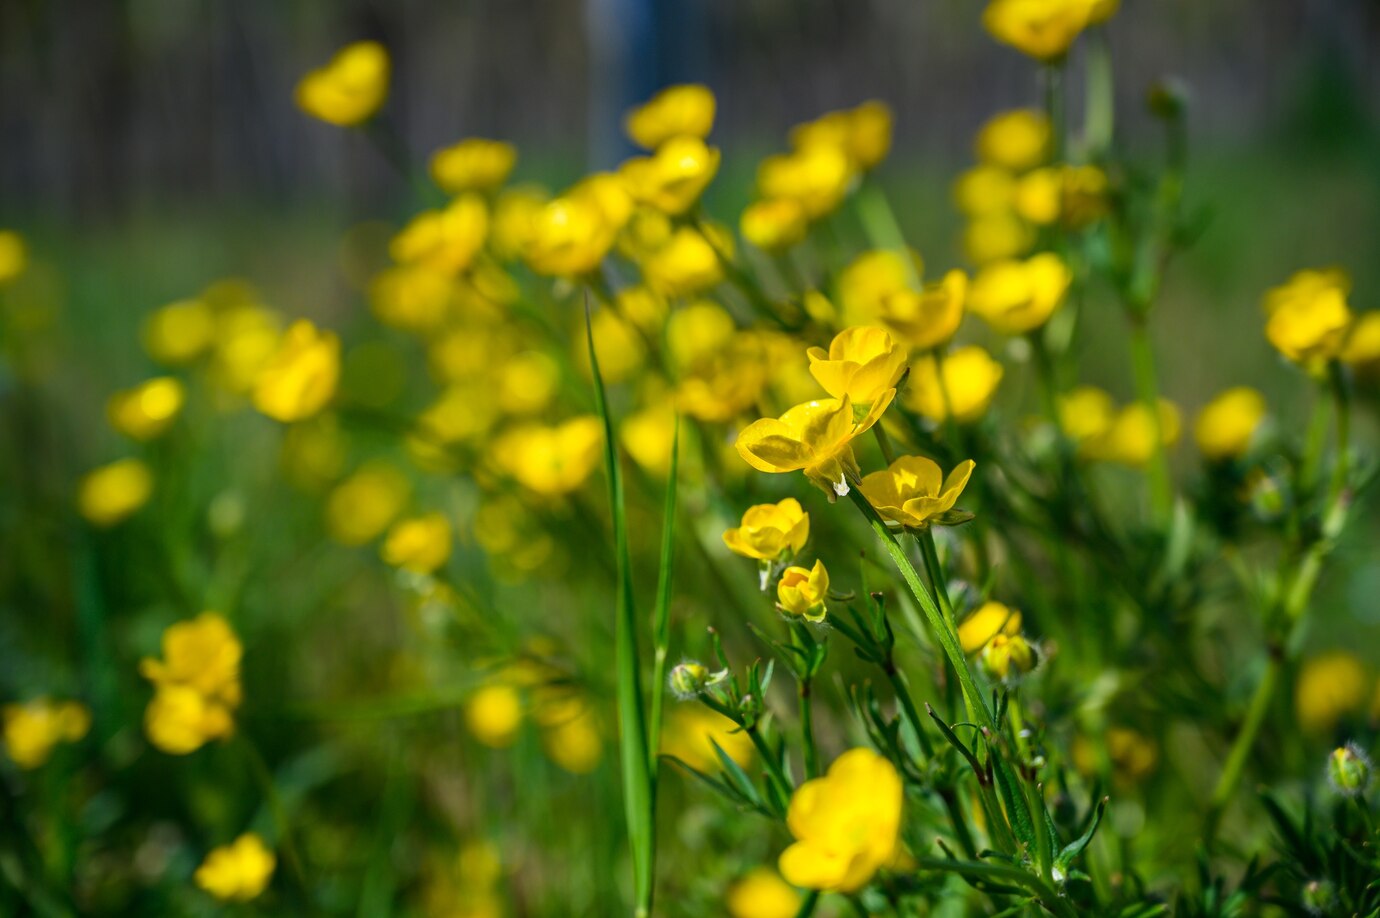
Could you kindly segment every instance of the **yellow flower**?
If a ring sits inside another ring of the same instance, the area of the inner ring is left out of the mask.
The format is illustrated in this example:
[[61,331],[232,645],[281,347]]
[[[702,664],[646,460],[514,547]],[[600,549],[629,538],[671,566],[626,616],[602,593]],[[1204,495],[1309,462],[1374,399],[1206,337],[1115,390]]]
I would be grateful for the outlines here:
[[548,756],[561,768],[573,774],[588,774],[597,767],[602,757],[603,745],[597,714],[585,698],[566,693],[543,701],[534,709],[534,715],[542,727],[542,745]]
[[705,227],[708,237],[695,227],[685,226],[677,228],[664,246],[644,259],[641,265],[645,282],[650,289],[667,297],[686,297],[702,292],[718,284],[724,276],[722,259],[730,255],[731,239],[718,227],[711,225]]
[[488,747],[497,749],[510,747],[516,739],[523,715],[521,698],[517,688],[505,681],[495,680],[479,688],[464,704],[464,718],[467,728],[477,741]]
[[975,153],[982,162],[1013,172],[1024,172],[1045,162],[1049,153],[1052,130],[1047,116],[1041,111],[1029,109],[1018,109],[999,113],[987,121],[976,136]]
[[423,333],[439,327],[447,317],[453,297],[452,279],[445,274],[428,267],[405,265],[386,269],[375,276],[370,284],[370,301],[374,315],[384,324],[416,333]]
[[281,344],[280,322],[275,314],[253,302],[243,302],[216,311],[212,376],[218,386],[230,393],[237,395],[249,393],[254,387],[262,371]]
[[1344,716],[1363,711],[1373,679],[1363,663],[1352,653],[1345,651],[1330,651],[1312,657],[1304,662],[1300,669],[1295,687],[1295,708],[1300,727],[1309,734],[1320,735],[1331,733]]
[[560,365],[555,359],[544,351],[530,350],[515,355],[503,363],[498,372],[497,383],[498,387],[497,400],[499,406],[504,412],[521,415],[539,412],[548,406],[557,393],[560,383]]
[[484,199],[476,193],[470,192],[458,196],[442,210],[426,210],[416,215],[390,243],[390,253],[394,260],[402,264],[419,266],[441,274],[454,275],[468,268],[482,247],[488,232],[488,211]]
[[670,215],[682,215],[695,204],[718,170],[721,151],[705,144],[701,139],[691,136],[679,136],[666,141],[651,156],[631,158],[621,166],[619,173],[634,200]]
[[721,767],[712,743],[716,743],[738,766],[746,767],[754,757],[753,741],[727,717],[699,704],[682,704],[670,709],[662,736],[661,754],[675,757],[701,772],[713,773]]
[[855,171],[869,171],[885,159],[891,147],[893,120],[891,108],[882,102],[873,99],[854,108],[830,112],[813,121],[799,125],[790,132],[790,142],[796,149],[807,149],[814,146],[832,146],[844,152]]
[[999,633],[991,638],[983,648],[980,660],[983,669],[991,680],[1001,682],[1014,682],[1033,671],[1039,661],[1038,651],[1020,634]]
[[86,735],[90,726],[90,713],[84,705],[74,701],[58,702],[43,697],[23,704],[8,704],[3,707],[3,736],[7,754],[22,769],[34,769],[43,765],[58,744],[76,742]]
[[740,219],[740,230],[744,238],[753,245],[769,253],[784,252],[804,239],[808,229],[808,217],[804,208],[799,201],[791,198],[775,198],[753,202],[743,212]]
[[525,251],[532,236],[535,219],[550,198],[544,189],[534,186],[525,185],[504,190],[495,201],[489,235],[491,246],[498,257],[507,260],[519,257]]
[[1287,358],[1296,362],[1304,363],[1337,357],[1341,350],[1353,317],[1346,303],[1350,288],[1350,278],[1341,269],[1300,270],[1286,283],[1267,292],[1262,306],[1267,314],[1266,335],[1271,344]]
[[840,273],[837,283],[838,294],[844,315],[850,324],[867,324],[885,313],[887,299],[894,294],[908,290],[912,276],[919,277],[923,269],[919,256],[913,254],[909,267],[901,253],[891,250],[873,250],[861,253]]
[[896,291],[884,297],[879,318],[907,347],[919,350],[929,350],[948,342],[957,331],[962,321],[968,285],[967,275],[963,271],[955,269],[948,272],[941,281],[926,284],[919,293],[908,288]]
[[402,520],[394,524],[382,546],[381,555],[385,563],[417,574],[430,574],[445,564],[451,554],[452,528],[447,518],[441,513],[429,513],[418,517]]
[[1024,255],[1030,251],[1036,240],[1036,234],[1032,227],[1013,213],[1002,212],[983,215],[970,220],[964,229],[962,243],[965,256],[973,264],[979,266]]
[[382,533],[401,511],[410,491],[409,481],[398,470],[384,463],[373,463],[363,467],[335,487],[328,496],[324,508],[327,531],[334,540],[349,547],[366,544]]
[[1059,421],[1064,434],[1081,448],[1084,444],[1097,442],[1107,434],[1117,416],[1116,406],[1110,394],[1099,388],[1091,386],[1080,386],[1062,395],[1058,402]]
[[1092,165],[1074,166],[1066,165],[1061,169],[1060,212],[1064,226],[1076,229],[1081,228],[1101,217],[1106,211],[1108,204],[1108,176],[1102,169]]
[[852,182],[854,175],[848,156],[836,146],[816,145],[803,148],[788,154],[780,154],[768,157],[760,164],[757,175],[757,185],[761,197],[768,199],[780,198],[794,200],[801,206],[810,219],[817,219],[833,211],[840,205]]
[[911,528],[925,527],[933,518],[951,510],[965,487],[975,467],[973,459],[960,462],[945,478],[938,464],[927,458],[919,456],[902,456],[894,460],[886,470],[872,473],[861,479],[860,486],[863,494],[883,518]]
[[775,504],[761,504],[750,507],[743,515],[740,526],[726,530],[723,535],[724,542],[731,551],[746,558],[768,561],[792,556],[802,549],[809,537],[809,516],[795,498],[787,498]]
[[430,159],[430,172],[437,185],[448,194],[458,194],[468,191],[490,191],[502,185],[514,167],[517,157],[516,147],[506,142],[477,137],[466,139],[435,152]]
[[715,97],[708,87],[697,84],[685,84],[666,87],[645,104],[629,112],[625,119],[625,128],[629,137],[640,146],[649,150],[656,149],[670,139],[683,136],[703,138],[709,135],[713,125],[716,107]]
[[363,41],[347,45],[339,51],[325,67],[310,72],[301,79],[296,88],[295,99],[299,108],[307,114],[337,126],[352,126],[366,121],[381,107],[387,96],[390,66],[388,51],[377,42]]
[[[629,379],[642,367],[646,357],[646,346],[639,330],[612,309],[602,308],[591,315],[589,332],[592,337],[601,375],[606,384],[615,384]],[[587,375],[592,376],[583,318],[571,336],[575,364]]]
[[909,385],[904,397],[906,405],[931,421],[942,422],[952,415],[958,423],[967,423],[977,420],[985,413],[1003,376],[1004,368],[979,346],[971,345],[955,349],[938,360],[933,356],[922,358],[913,365]]
[[1135,402],[1124,407],[1116,415],[1105,433],[1084,442],[1080,451],[1086,457],[1094,460],[1113,462],[1136,468],[1144,467],[1154,455],[1157,443],[1156,432],[1160,444],[1168,446],[1178,441],[1181,424],[1179,410],[1171,402],[1161,399],[1158,403],[1157,417],[1152,417],[1150,412],[1142,402]]
[[556,276],[577,276],[587,274],[596,269],[611,248],[632,213],[632,201],[619,178],[610,174],[596,174],[579,183],[564,195],[546,203],[532,218],[524,252],[528,264],[538,273]]
[[254,405],[264,414],[276,420],[287,423],[303,420],[319,412],[335,394],[340,372],[340,342],[334,333],[323,331],[307,320],[298,320],[286,331],[276,351],[261,370],[253,394]]
[[153,476],[148,466],[138,459],[126,458],[100,467],[90,472],[82,479],[78,491],[77,502],[80,513],[92,524],[104,528],[116,525],[130,516],[146,504],[153,491]]
[[730,885],[726,898],[726,905],[731,918],[794,918],[801,906],[801,898],[797,891],[770,868],[756,867]]
[[810,362],[810,372],[825,390],[835,399],[849,398],[855,406],[866,407],[884,398],[888,400],[895,394],[895,386],[905,369],[907,360],[907,350],[898,346],[888,331],[877,326],[855,326],[838,333],[833,339],[827,352],[823,348],[813,347],[806,352]]
[[1354,367],[1361,373],[1370,374],[1380,367],[1380,311],[1371,311],[1358,316],[1340,356],[1341,360]]
[[1013,196],[1014,208],[1022,218],[1036,225],[1045,226],[1055,223],[1060,218],[1063,182],[1061,168],[1056,166],[1037,168],[1027,173],[1017,181]]
[[996,601],[988,601],[974,611],[958,625],[958,638],[965,654],[973,654],[980,650],[997,635],[1015,635],[1020,632],[1022,617],[1020,612]]
[[865,885],[879,868],[891,862],[897,855],[903,792],[901,780],[892,763],[868,748],[854,748],[836,759],[825,776],[805,782],[794,792],[787,812],[787,825],[796,842],[781,854],[778,865],[784,878],[795,886],[834,892],[853,892]]
[[894,390],[889,390],[872,404],[867,414],[860,420],[856,419],[850,398],[818,400],[800,404],[790,409],[778,419],[759,419],[740,432],[736,441],[737,451],[748,464],[761,471],[775,473],[803,470],[809,480],[833,497],[847,495],[849,490],[848,477],[857,477],[860,472],[851,445],[853,439],[863,433],[879,420],[894,396]]
[[1031,57],[1050,62],[1063,56],[1078,36],[1089,24],[1097,0],[991,0],[983,13],[983,25],[997,41],[1006,44]]
[[595,416],[580,416],[551,427],[535,424],[520,425],[503,433],[492,443],[491,454],[496,465],[519,483],[541,496],[554,497],[570,493],[582,485],[602,459],[603,425]]
[[199,357],[211,346],[216,333],[214,312],[203,300],[187,300],[173,303],[158,309],[145,320],[142,330],[142,341],[145,349],[155,361],[168,365],[183,365]]
[[665,326],[666,347],[672,367],[682,372],[692,369],[726,349],[738,331],[733,315],[720,305],[710,300],[699,300],[678,309],[670,315]]
[[247,833],[237,838],[233,843],[213,849],[195,872],[194,879],[199,887],[222,901],[246,902],[257,898],[267,887],[275,870],[276,857],[257,834]]
[[1010,260],[991,263],[979,270],[970,288],[968,302],[970,308],[996,330],[1006,334],[1020,334],[1032,331],[1045,323],[1062,302],[1072,280],[1071,272],[1061,259],[1053,253],[1042,253],[1024,261]]
[[11,230],[0,230],[0,286],[5,286],[24,274],[28,264],[27,247],[23,238],[19,233]]
[[971,217],[1008,214],[1016,204],[1017,179],[1009,170],[999,166],[980,164],[960,174],[953,184],[953,196],[955,204],[962,213]]
[[787,567],[782,574],[777,586],[777,608],[785,614],[818,623],[825,618],[829,578],[827,571],[821,560],[817,560],[811,569],[795,566]]
[[1078,770],[1088,776],[1094,776],[1099,769],[1098,754],[1104,751],[1114,770],[1114,777],[1119,785],[1133,785],[1154,771],[1160,750],[1154,740],[1134,730],[1124,727],[1108,727],[1103,738],[1097,739],[1080,734],[1075,739],[1071,750],[1073,762]]
[[[676,427],[676,416],[674,404],[668,397],[627,416],[622,423],[620,431],[620,441],[629,454],[644,469],[659,478],[665,479],[670,471],[672,445]],[[685,452],[685,439],[689,428],[682,424],[681,433],[681,451]]]
[[213,612],[205,612],[194,619],[173,624],[164,631],[162,638],[163,659],[144,658],[139,665],[141,674],[155,684],[156,692],[145,713],[146,733],[155,746],[170,754],[188,754],[209,740],[229,736],[233,731],[233,711],[240,704],[242,693],[239,674],[242,646],[224,618]]
[[640,329],[649,334],[658,334],[665,325],[670,306],[666,298],[642,285],[622,287],[615,295],[616,310]]
[[1249,387],[1235,387],[1221,393],[1199,412],[1194,425],[1195,440],[1206,458],[1217,461],[1235,458],[1245,453],[1266,414],[1265,398],[1256,390]]
[[172,377],[158,377],[147,381],[133,388],[113,394],[107,402],[106,409],[108,419],[114,429],[134,439],[141,440],[153,439],[163,433],[179,414],[185,401],[185,389],[180,381]]

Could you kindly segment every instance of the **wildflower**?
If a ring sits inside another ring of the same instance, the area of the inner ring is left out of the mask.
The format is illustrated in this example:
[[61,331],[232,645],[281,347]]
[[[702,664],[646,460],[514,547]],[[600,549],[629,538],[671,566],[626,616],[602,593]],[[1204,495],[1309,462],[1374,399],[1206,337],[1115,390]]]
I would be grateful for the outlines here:
[[986,411],[1004,374],[1003,367],[979,346],[971,345],[955,349],[942,357],[928,356],[913,364],[909,386],[904,397],[906,405],[932,421],[941,422],[952,415],[958,423],[969,423],[980,418]]
[[629,112],[625,120],[626,133],[634,142],[648,150],[654,150],[673,138],[685,136],[700,138],[707,137],[712,128],[716,109],[715,97],[708,87],[697,84],[684,84],[666,87],[645,104]]
[[999,113],[988,120],[980,129],[975,140],[975,152],[981,162],[1015,173],[1025,172],[1045,162],[1049,154],[1052,130],[1048,117],[1041,111],[1030,109],[1017,109]]
[[710,300],[698,300],[678,309],[670,315],[665,325],[666,346],[672,367],[682,371],[687,370],[703,363],[725,349],[733,339],[737,331],[736,320],[724,307]]
[[[656,476],[663,479],[669,475],[676,427],[676,415],[674,403],[670,398],[664,396],[659,401],[625,417],[620,430],[620,441],[629,454],[643,469]],[[682,429],[682,443],[686,431]]]
[[577,775],[590,774],[598,765],[603,755],[603,741],[596,713],[586,699],[573,695],[563,695],[539,705],[534,712],[542,727],[542,745],[548,756],[563,770]]
[[1018,182],[1016,177],[1004,167],[980,164],[960,174],[953,184],[952,192],[955,204],[962,213],[970,217],[980,217],[990,215],[1002,215],[1010,213],[1015,205]]
[[1075,766],[1085,775],[1094,776],[1100,769],[1100,755],[1104,754],[1111,765],[1118,783],[1124,785],[1135,785],[1154,771],[1159,755],[1159,747],[1153,739],[1127,727],[1113,726],[1108,728],[1100,739],[1081,735],[1075,738],[1071,752]]
[[534,221],[549,199],[547,192],[538,186],[525,185],[506,189],[499,194],[494,204],[489,230],[489,242],[495,254],[501,259],[510,260],[521,256],[532,237]]
[[114,429],[136,440],[150,440],[162,434],[179,414],[185,400],[185,389],[180,381],[172,377],[156,377],[128,390],[115,393],[108,399],[106,407],[107,417]]
[[160,308],[145,320],[142,330],[142,342],[147,353],[157,362],[168,365],[183,365],[197,358],[210,347],[215,336],[215,318],[211,307],[203,301],[194,299],[176,302]]
[[418,517],[402,520],[394,524],[382,546],[381,555],[386,563],[410,572],[420,574],[430,574],[444,565],[451,553],[452,526],[442,513],[429,513]]
[[980,659],[983,668],[989,677],[995,681],[1013,683],[1034,670],[1039,660],[1038,651],[1020,634],[1009,635],[1001,633],[992,637],[983,648]]
[[944,344],[953,337],[962,321],[968,283],[967,275],[962,270],[951,270],[939,281],[925,285],[919,293],[908,288],[888,294],[883,300],[880,321],[908,347],[921,350],[929,350]]
[[1208,460],[1219,461],[1236,458],[1245,453],[1265,417],[1266,407],[1264,398],[1257,390],[1247,387],[1235,387],[1221,393],[1199,412],[1194,425],[1195,438],[1201,451]]
[[195,872],[194,879],[199,887],[222,901],[245,902],[253,900],[263,893],[271,880],[276,864],[275,855],[257,834],[247,833],[240,836],[231,844],[213,849]]
[[722,536],[726,546],[734,553],[747,558],[766,561],[783,559],[798,553],[808,540],[810,523],[809,516],[795,498],[787,498],[775,504],[761,504],[750,507],[743,515],[740,526],[726,530]]
[[1143,403],[1138,401],[1124,407],[1115,415],[1105,433],[1087,440],[1081,446],[1080,453],[1090,459],[1117,463],[1140,469],[1150,462],[1158,446],[1168,446],[1178,441],[1181,424],[1180,415],[1176,406],[1167,400],[1159,399],[1154,417]]
[[352,126],[362,123],[374,115],[386,99],[388,89],[390,65],[388,51],[377,42],[363,41],[347,45],[339,51],[325,67],[310,72],[297,84],[295,96],[296,104],[306,114],[338,126]]
[[218,386],[227,392],[237,395],[251,393],[260,377],[261,372],[272,359],[282,342],[279,319],[275,314],[253,302],[241,302],[216,310],[215,317],[212,375]]
[[1365,705],[1371,682],[1371,676],[1362,662],[1352,653],[1345,651],[1332,651],[1317,655],[1304,662],[1300,669],[1295,687],[1295,712],[1301,728],[1307,733],[1321,735],[1332,732],[1343,717],[1361,710]]
[[893,116],[890,107],[878,100],[870,100],[854,108],[829,112],[815,120],[797,126],[790,132],[790,143],[798,150],[824,145],[837,148],[847,156],[852,170],[860,172],[869,171],[882,162],[890,151],[892,139]]
[[430,171],[434,181],[444,191],[451,194],[473,191],[488,192],[502,185],[514,167],[517,157],[517,149],[511,143],[475,137],[466,139],[435,152],[430,159]]
[[515,740],[522,720],[522,702],[517,688],[505,681],[495,680],[481,687],[473,693],[465,703],[463,713],[466,726],[477,741],[488,747],[497,749],[510,747]]
[[491,455],[496,465],[525,487],[539,495],[553,497],[569,493],[583,484],[602,458],[603,426],[597,417],[580,416],[551,427],[535,424],[525,424],[509,429],[492,443]]
[[666,298],[643,285],[632,285],[620,289],[615,295],[615,306],[617,311],[640,329],[649,334],[659,333],[665,324],[670,307]]
[[1380,312],[1373,311],[1362,314],[1356,319],[1340,356],[1341,360],[1357,369],[1361,373],[1372,373],[1380,368]]
[[837,284],[840,303],[850,324],[868,324],[885,312],[885,302],[891,295],[908,290],[912,276],[919,277],[924,269],[918,256],[910,252],[911,264],[907,266],[905,254],[892,250],[872,250],[860,254],[841,272]]
[[546,203],[531,219],[524,254],[530,266],[539,273],[556,276],[580,276],[594,271],[612,247],[619,232],[631,216],[632,202],[620,179],[610,174],[597,174],[587,178],[563,195]]
[[1081,453],[1085,444],[1098,444],[1106,435],[1116,418],[1116,407],[1110,394],[1099,388],[1091,386],[1080,386],[1060,396],[1057,407],[1060,427],[1068,438],[1080,446]]
[[370,302],[374,316],[384,324],[416,333],[424,333],[439,327],[447,317],[453,298],[452,279],[441,272],[419,265],[405,265],[386,269],[375,276],[369,286]]
[[1350,289],[1350,279],[1341,269],[1299,270],[1286,283],[1267,292],[1262,305],[1267,315],[1266,335],[1271,344],[1287,358],[1298,363],[1308,363],[1338,356],[1345,342],[1345,335],[1353,319],[1346,300]]
[[28,265],[27,247],[23,238],[19,233],[11,230],[0,230],[0,288],[12,282],[24,273]]
[[83,738],[90,728],[90,713],[83,704],[73,701],[56,702],[46,698],[39,698],[26,703],[5,705],[3,709],[3,737],[7,755],[22,769],[35,769],[46,763],[55,747],[60,743],[74,743]]
[[541,411],[549,405],[557,393],[560,382],[560,364],[545,351],[530,350],[516,354],[502,364],[497,373],[497,405],[506,413],[518,415],[533,414]]
[[829,585],[828,573],[821,560],[817,560],[811,569],[795,566],[789,567],[783,572],[777,588],[777,608],[785,614],[813,622],[822,622],[826,613],[826,598]]
[[[589,335],[592,339],[602,379],[607,384],[615,384],[631,378],[644,364],[646,357],[646,346],[639,330],[612,309],[602,308],[590,315]],[[581,317],[579,327],[572,336],[575,362],[580,369],[592,377],[588,346]]]
[[173,624],[164,631],[162,638],[163,659],[145,658],[140,662],[140,673],[155,684],[155,694],[146,711],[145,721],[146,732],[156,747],[172,754],[189,754],[211,739],[229,736],[233,731],[233,710],[239,706],[242,695],[239,673],[242,645],[224,618],[214,612],[205,612],[194,619]]
[[775,254],[786,251],[804,239],[808,229],[808,219],[806,211],[799,201],[791,198],[770,198],[752,203],[743,212],[740,219],[740,230],[744,238],[753,245],[767,252]]
[[444,209],[421,211],[390,242],[389,250],[393,259],[400,264],[419,266],[444,275],[455,275],[469,267],[481,249],[488,233],[489,220],[487,205],[481,196],[473,191],[456,196]]
[[324,510],[327,530],[331,537],[342,544],[349,546],[363,545],[381,534],[401,511],[410,491],[409,481],[396,469],[384,463],[373,463],[364,466],[336,486],[327,497]]
[[644,279],[651,290],[668,297],[686,297],[702,292],[720,283],[724,277],[723,260],[731,256],[731,239],[720,227],[709,225],[702,230],[688,225],[676,229],[665,245],[644,259],[641,265]]
[[98,528],[107,528],[122,522],[146,504],[153,491],[153,476],[148,466],[139,459],[125,458],[100,467],[88,473],[79,484],[77,503],[81,515]]
[[903,795],[902,783],[893,764],[869,748],[854,748],[836,759],[825,776],[805,782],[794,792],[787,812],[787,825],[796,841],[779,858],[780,873],[791,884],[810,889],[849,893],[863,887],[879,868],[891,862],[897,855]]
[[937,464],[928,458],[919,456],[902,456],[893,461],[886,470],[872,473],[861,479],[860,486],[863,494],[882,517],[908,528],[923,528],[951,509],[964,489],[975,467],[974,460],[965,460],[955,467],[946,478]]
[[682,215],[693,206],[718,171],[721,151],[705,144],[701,139],[691,136],[679,136],[666,141],[650,156],[633,158],[624,163],[618,171],[633,199],[669,215]]
[[715,744],[734,762],[743,767],[747,766],[753,758],[754,748],[752,741],[732,720],[713,710],[698,704],[677,706],[669,710],[662,736],[660,754],[673,757],[702,772],[713,772],[721,766],[714,748]]
[[977,273],[969,290],[969,307],[997,331],[1007,334],[1022,334],[1032,331],[1045,323],[1062,302],[1072,280],[1071,272],[1061,259],[1053,253],[1042,253],[1024,261],[1012,259],[986,265]]
[[777,872],[766,867],[757,867],[742,876],[729,887],[726,898],[726,905],[730,918],[794,918],[801,906],[801,897],[794,888],[783,880]]
[[907,357],[906,350],[898,346],[889,332],[877,326],[853,326],[834,336],[828,351],[815,347],[808,350],[811,374],[833,398],[849,398],[861,410],[883,398],[889,400],[895,393],[895,386],[905,369]]
[[1038,60],[1051,61],[1062,57],[1081,32],[1090,24],[1096,0],[991,0],[982,16],[983,25],[996,40]]
[[979,216],[969,221],[963,232],[962,244],[965,256],[975,265],[981,266],[1022,256],[1030,251],[1036,240],[1035,232],[1031,226],[1011,212],[999,212]]
[[340,343],[334,332],[323,331],[307,320],[298,320],[285,333],[275,352],[260,372],[253,394],[254,404],[261,412],[276,420],[287,423],[303,420],[319,412],[335,394],[340,372]]
[[1009,636],[1020,633],[1022,618],[1021,613],[999,602],[989,600],[973,612],[959,624],[957,631],[960,643],[965,654],[973,654],[980,650],[994,637],[1000,634]]
[[876,400],[863,418],[856,419],[850,398],[817,400],[794,406],[778,419],[765,418],[754,422],[739,433],[735,447],[746,462],[761,471],[779,473],[803,470],[810,481],[832,497],[846,495],[849,489],[848,478],[858,476],[860,472],[851,447],[852,440],[877,422],[894,397],[894,390],[889,390]]
[[1353,743],[1336,748],[1328,757],[1328,775],[1330,783],[1337,792],[1348,797],[1358,797],[1364,794],[1370,782],[1372,771],[1371,763],[1361,748]]
[[811,221],[825,216],[840,205],[848,191],[853,179],[853,173],[848,156],[836,146],[816,145],[797,150],[788,154],[780,154],[768,157],[760,164],[757,175],[757,185],[760,195],[767,199],[788,199],[796,201]]

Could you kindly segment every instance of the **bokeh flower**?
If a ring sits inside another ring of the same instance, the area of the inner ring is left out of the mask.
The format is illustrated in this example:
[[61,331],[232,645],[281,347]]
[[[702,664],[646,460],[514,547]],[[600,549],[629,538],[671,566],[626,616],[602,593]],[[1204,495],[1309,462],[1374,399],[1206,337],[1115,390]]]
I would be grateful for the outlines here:
[[1076,39],[1090,23],[1098,0],[990,0],[982,16],[983,25],[996,40],[1038,60],[1051,61],[1063,57]]
[[654,150],[667,141],[677,137],[703,138],[708,136],[713,126],[716,108],[716,99],[708,87],[698,84],[682,84],[665,88],[643,105],[630,111],[625,118],[625,127],[629,137],[637,144],[649,150]]
[[953,350],[941,357],[928,356],[913,363],[909,384],[903,397],[905,405],[933,422],[942,422],[951,416],[959,423],[970,423],[980,418],[986,411],[1004,374],[1003,367],[980,346],[970,345]]
[[603,425],[595,416],[580,416],[553,426],[525,424],[512,428],[499,435],[492,443],[491,455],[496,465],[518,482],[538,495],[553,497],[567,494],[582,485],[602,459]]
[[255,384],[253,396],[255,407],[270,418],[287,423],[303,420],[319,412],[334,396],[340,373],[340,342],[333,332],[320,330],[308,320],[298,320],[287,330],[273,355],[263,367]]
[[256,833],[245,833],[230,844],[213,849],[195,872],[194,879],[199,887],[221,901],[248,902],[260,896],[270,883],[276,866],[276,856]]
[[180,755],[193,752],[210,740],[229,736],[234,730],[233,712],[241,702],[240,664],[243,646],[224,618],[215,612],[204,612],[196,618],[170,625],[162,635],[162,659],[146,658],[140,662],[140,673],[155,685],[155,693],[146,710],[145,729],[151,742],[165,752]]
[[382,546],[381,555],[385,563],[413,573],[430,574],[443,566],[450,557],[452,545],[452,526],[444,514],[434,512],[398,521],[390,530]]
[[749,871],[730,885],[725,900],[730,918],[795,918],[802,904],[800,894],[775,871],[766,867],[758,867]]
[[296,87],[295,99],[299,108],[308,115],[338,126],[357,125],[371,118],[382,105],[387,96],[390,70],[389,54],[382,45],[373,41],[360,41],[341,48],[327,65],[305,75]]
[[175,377],[156,377],[130,389],[115,393],[108,399],[106,407],[107,418],[114,429],[136,440],[150,440],[165,432],[179,414],[185,401],[185,386]]
[[1007,334],[1023,334],[1038,328],[1046,322],[1062,302],[1072,280],[1071,272],[1061,259],[1053,253],[1041,253],[1027,260],[1005,260],[986,265],[977,272],[969,289],[968,306],[997,331]]
[[1351,283],[1349,277],[1339,269],[1299,270],[1284,284],[1269,290],[1262,302],[1267,316],[1266,335],[1272,345],[1287,358],[1300,364],[1336,357],[1342,349],[1352,317],[1347,301]]
[[473,136],[437,151],[432,155],[429,166],[432,178],[443,191],[455,195],[468,191],[490,191],[502,185],[512,171],[517,159],[517,150],[511,143]]
[[619,173],[634,200],[670,215],[682,215],[694,205],[717,172],[721,153],[695,136],[677,136],[660,145],[652,155],[630,159],[621,166]]
[[975,610],[959,624],[957,629],[959,641],[965,654],[974,654],[983,648],[991,639],[1000,634],[1011,636],[1020,633],[1022,617],[1020,612],[996,601],[987,601]]
[[55,701],[48,698],[38,698],[21,704],[6,704],[0,712],[3,716],[3,739],[7,754],[21,769],[35,769],[45,764],[58,744],[76,742],[83,738],[90,728],[91,718],[88,709],[81,703],[74,701]]
[[1267,409],[1264,397],[1255,389],[1248,387],[1234,387],[1219,394],[1199,412],[1194,425],[1194,435],[1199,448],[1206,458],[1216,461],[1238,458],[1247,451],[1256,432],[1265,418]]
[[93,470],[82,479],[78,489],[77,504],[81,515],[97,527],[106,528],[116,525],[135,513],[147,503],[153,492],[154,482],[152,472],[143,461],[132,458],[125,458]]

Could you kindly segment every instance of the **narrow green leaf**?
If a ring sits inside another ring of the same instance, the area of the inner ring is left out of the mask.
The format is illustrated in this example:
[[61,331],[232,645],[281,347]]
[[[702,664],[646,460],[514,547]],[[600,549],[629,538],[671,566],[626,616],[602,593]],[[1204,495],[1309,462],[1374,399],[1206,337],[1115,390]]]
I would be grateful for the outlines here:
[[1056,860],[1056,864],[1062,872],[1067,873],[1072,862],[1078,857],[1091,841],[1095,834],[1103,817],[1109,798],[1104,796],[1097,803],[1094,809],[1093,815],[1087,828],[1081,836],[1063,848]]
[[653,771],[652,777],[655,782],[663,719],[663,712],[670,637],[670,604],[673,575],[675,521],[677,508],[680,422],[678,416],[674,423],[671,456],[664,504],[657,593],[653,619],[654,651],[654,663],[649,730],[649,757]]

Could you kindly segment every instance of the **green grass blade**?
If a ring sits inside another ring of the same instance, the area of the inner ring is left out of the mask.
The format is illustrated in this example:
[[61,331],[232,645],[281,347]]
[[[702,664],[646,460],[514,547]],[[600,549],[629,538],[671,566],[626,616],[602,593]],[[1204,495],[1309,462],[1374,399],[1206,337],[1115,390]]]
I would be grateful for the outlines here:
[[653,622],[654,648],[654,662],[649,729],[649,760],[652,764],[652,777],[655,784],[659,761],[658,756],[663,720],[663,711],[670,636],[669,608],[672,588],[676,513],[677,509],[680,421],[677,416],[674,426],[672,449],[663,516],[659,576]]

